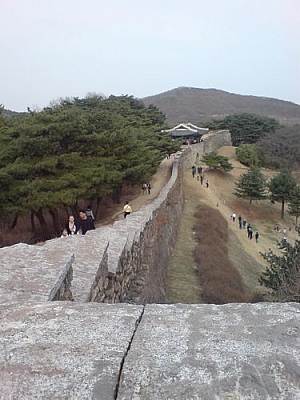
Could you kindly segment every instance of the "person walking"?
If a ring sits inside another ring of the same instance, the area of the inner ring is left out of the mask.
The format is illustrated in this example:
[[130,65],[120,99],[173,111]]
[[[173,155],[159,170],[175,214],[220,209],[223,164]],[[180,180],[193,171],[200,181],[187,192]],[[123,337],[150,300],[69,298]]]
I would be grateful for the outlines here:
[[251,226],[249,224],[247,227],[247,235],[250,240],[252,240],[253,236],[253,230]]
[[151,193],[151,185],[149,181],[148,181],[146,185],[147,185],[147,191],[150,196]]
[[238,218],[239,224],[239,229],[242,229],[243,225],[242,222],[242,218],[240,214]]
[[132,209],[129,204],[127,200],[126,203],[124,207],[123,206],[123,210],[124,220],[132,211]]
[[209,188],[209,182],[210,181],[206,180],[206,188]]
[[259,235],[259,234],[256,230],[255,237],[256,243],[258,243]]
[[192,173],[193,179],[196,173],[196,168],[194,164],[192,167]]

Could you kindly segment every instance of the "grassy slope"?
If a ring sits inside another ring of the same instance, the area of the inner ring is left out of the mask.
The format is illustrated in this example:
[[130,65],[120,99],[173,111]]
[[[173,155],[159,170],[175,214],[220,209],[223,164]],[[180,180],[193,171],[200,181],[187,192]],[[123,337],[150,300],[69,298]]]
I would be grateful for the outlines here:
[[179,233],[172,259],[169,265],[166,278],[166,289],[165,287],[167,302],[170,303],[200,303],[201,301],[200,286],[197,274],[197,269],[193,257],[193,252],[195,244],[195,241],[193,233],[193,226],[195,222],[194,214],[199,201],[193,195],[193,191],[189,185],[184,181],[184,191],[186,199],[182,217],[180,222]]
[[[293,227],[293,219],[287,214],[284,221],[280,220],[280,204],[271,205],[269,201],[260,202],[249,206],[248,202],[236,198],[233,194],[235,181],[240,174],[244,172],[243,166],[236,161],[234,148],[228,147],[220,149],[220,153],[229,157],[235,168],[231,173],[225,174],[215,171],[206,171],[206,177],[210,182],[209,190],[201,186],[197,180],[192,178],[190,170],[185,172],[185,195],[186,199],[183,217],[180,223],[180,232],[176,247],[168,269],[166,291],[167,302],[201,302],[201,288],[198,289],[199,282],[196,272],[196,267],[191,253],[196,244],[193,235],[193,226],[195,222],[194,214],[197,204],[205,204],[220,211],[223,216],[228,222],[228,251],[231,260],[243,278],[246,293],[250,296],[256,292],[265,292],[258,283],[258,278],[265,267],[263,260],[259,253],[268,251],[269,248],[276,249],[276,240],[283,238],[282,234],[276,234],[273,229],[274,225],[278,223],[283,227]],[[251,242],[247,237],[246,231],[240,230],[237,223],[231,223],[230,216],[233,211],[250,222],[254,229],[260,232],[260,242],[256,244],[254,238]],[[295,239],[297,236],[293,228],[288,234],[290,240]],[[269,176],[273,175],[273,171],[263,171]]]

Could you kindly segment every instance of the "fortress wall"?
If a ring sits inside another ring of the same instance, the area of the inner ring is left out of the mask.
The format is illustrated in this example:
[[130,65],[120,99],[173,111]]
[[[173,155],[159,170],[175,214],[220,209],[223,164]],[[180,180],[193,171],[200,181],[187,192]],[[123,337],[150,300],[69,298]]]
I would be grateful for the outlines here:
[[112,228],[116,236],[111,236],[108,249],[108,279],[109,283],[101,296],[103,302],[131,302],[139,304],[152,303],[160,303],[165,301],[164,286],[166,267],[175,244],[184,201],[182,182],[183,171],[191,167],[194,163],[198,164],[202,155],[207,152],[215,150],[224,145],[231,145],[230,131],[225,130],[203,136],[203,141],[196,145],[189,146],[183,150],[182,154],[176,156],[173,166],[172,175],[168,183],[154,202],[144,207],[138,212],[131,215],[124,221],[117,221]]
[[155,200],[123,220],[116,221],[112,226],[99,227],[94,231],[90,231],[85,235],[50,240],[43,244],[33,246],[20,244],[0,249],[0,270],[1,274],[0,301],[51,300],[72,300],[76,302],[103,302],[108,303],[131,302],[140,304],[164,302],[164,280],[167,266],[175,243],[184,200],[182,181],[183,171],[198,163],[204,152],[215,150],[221,146],[231,144],[229,131],[223,131],[203,136],[203,141],[198,144],[188,146],[175,156],[171,178]]

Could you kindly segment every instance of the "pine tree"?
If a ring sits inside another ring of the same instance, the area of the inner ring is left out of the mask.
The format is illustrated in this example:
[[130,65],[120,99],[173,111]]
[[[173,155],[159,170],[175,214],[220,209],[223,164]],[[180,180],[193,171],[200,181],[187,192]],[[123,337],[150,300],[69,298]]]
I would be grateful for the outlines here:
[[230,171],[233,168],[231,163],[229,163],[228,158],[224,156],[218,155],[216,151],[214,151],[204,155],[201,160],[204,163],[210,168],[218,169],[222,170],[226,172]]
[[261,255],[269,265],[259,278],[259,283],[269,289],[270,289],[273,296],[280,301],[293,301],[300,302],[300,241],[296,239],[294,247],[284,239],[277,245],[282,252],[282,255],[274,254],[272,250],[267,253]]
[[293,190],[296,185],[296,181],[292,176],[290,171],[284,170],[278,174],[271,179],[269,183],[269,189],[271,193],[271,200],[274,202],[281,202],[281,218],[284,219],[284,213],[285,203],[290,197]]
[[293,189],[290,196],[288,206],[288,213],[293,216],[295,216],[296,220],[295,223],[297,227],[298,223],[298,219],[300,215],[300,186],[298,185],[296,185]]
[[267,180],[259,168],[251,168],[239,177],[238,181],[235,185],[235,190],[234,194],[238,197],[246,199],[249,199],[251,205],[252,200],[262,200],[268,198],[267,191]]

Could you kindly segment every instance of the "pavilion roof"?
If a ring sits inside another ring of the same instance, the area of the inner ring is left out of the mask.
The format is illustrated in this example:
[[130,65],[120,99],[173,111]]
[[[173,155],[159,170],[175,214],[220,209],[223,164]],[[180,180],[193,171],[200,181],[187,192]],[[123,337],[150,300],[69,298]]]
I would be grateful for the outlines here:
[[172,136],[181,136],[191,134],[203,134],[208,132],[210,130],[207,128],[202,128],[195,125],[189,122],[190,123],[181,123],[174,127],[170,129],[166,130],[164,130],[164,132],[168,132],[172,134]]

